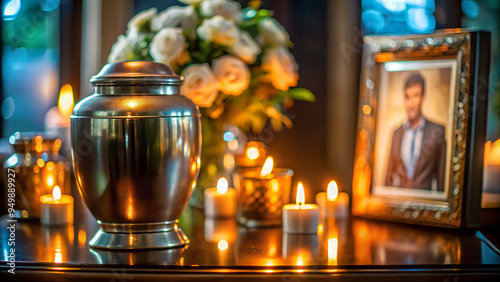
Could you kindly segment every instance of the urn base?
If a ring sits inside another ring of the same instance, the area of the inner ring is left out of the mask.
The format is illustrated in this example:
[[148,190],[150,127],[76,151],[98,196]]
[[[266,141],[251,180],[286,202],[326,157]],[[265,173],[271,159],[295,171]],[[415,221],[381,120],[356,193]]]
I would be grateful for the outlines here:
[[132,250],[149,249],[164,249],[180,247],[189,244],[190,240],[177,225],[177,220],[170,222],[152,223],[130,224],[112,224],[99,222],[101,228],[96,234],[90,242],[90,247],[100,249]]

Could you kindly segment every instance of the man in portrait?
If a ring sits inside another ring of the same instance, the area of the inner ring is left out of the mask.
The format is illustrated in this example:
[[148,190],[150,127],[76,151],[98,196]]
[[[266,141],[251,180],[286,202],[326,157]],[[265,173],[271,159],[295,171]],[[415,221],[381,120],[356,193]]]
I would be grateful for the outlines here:
[[[444,191],[445,160],[446,152],[446,145],[444,127],[432,122],[422,115],[422,103],[426,96],[433,94],[428,92],[425,87],[425,79],[418,73],[410,76],[405,84],[404,91],[404,107],[406,111],[407,117],[403,124],[399,128],[395,130],[393,135],[385,181],[385,186],[391,186],[439,191]],[[443,110],[446,110],[446,105],[443,105]]]

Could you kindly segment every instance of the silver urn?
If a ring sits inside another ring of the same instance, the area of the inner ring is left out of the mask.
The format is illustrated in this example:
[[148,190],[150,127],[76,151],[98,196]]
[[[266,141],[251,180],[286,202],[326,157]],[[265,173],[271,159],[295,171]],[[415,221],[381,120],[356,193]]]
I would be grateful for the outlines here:
[[82,100],[75,106],[71,118],[71,151],[77,185],[84,202],[100,225],[100,229],[90,243],[91,247],[114,249],[145,249],[178,247],[188,244],[189,240],[177,224],[180,217],[194,190],[199,170],[201,146],[201,129],[199,109],[192,101],[180,94],[180,85],[184,81],[167,66],[159,63],[147,61],[128,61],[106,65],[91,81],[94,87],[94,94]]

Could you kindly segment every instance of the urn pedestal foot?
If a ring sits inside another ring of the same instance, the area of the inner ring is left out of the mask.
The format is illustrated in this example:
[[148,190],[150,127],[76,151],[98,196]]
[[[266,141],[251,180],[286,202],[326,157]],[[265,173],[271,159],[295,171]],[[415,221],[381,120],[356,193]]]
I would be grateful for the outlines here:
[[177,221],[173,222],[140,224],[118,224],[100,223],[100,229],[90,242],[90,247],[100,249],[138,250],[145,249],[163,249],[181,247],[189,244],[190,240],[177,225]]

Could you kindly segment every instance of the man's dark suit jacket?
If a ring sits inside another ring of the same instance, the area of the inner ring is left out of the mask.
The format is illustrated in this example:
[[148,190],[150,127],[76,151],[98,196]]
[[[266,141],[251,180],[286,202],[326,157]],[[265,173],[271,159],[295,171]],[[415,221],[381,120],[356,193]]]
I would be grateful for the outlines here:
[[392,144],[389,159],[387,172],[385,181],[385,185],[428,190],[431,190],[431,184],[433,179],[437,179],[437,191],[444,191],[445,160],[446,154],[446,142],[444,132],[444,127],[426,120],[423,132],[423,137],[420,155],[415,170],[414,179],[407,178],[405,167],[401,155],[401,147],[404,130],[404,126],[400,126],[394,133],[392,140]]

